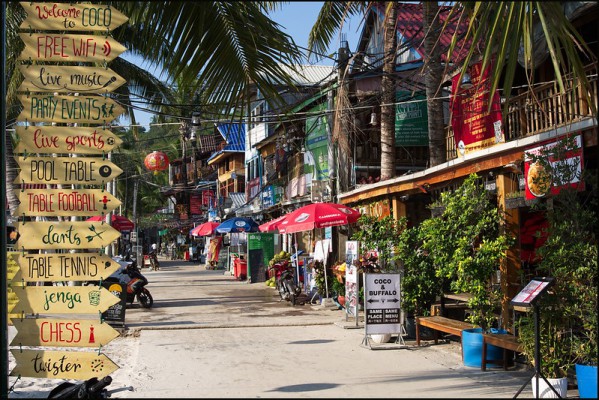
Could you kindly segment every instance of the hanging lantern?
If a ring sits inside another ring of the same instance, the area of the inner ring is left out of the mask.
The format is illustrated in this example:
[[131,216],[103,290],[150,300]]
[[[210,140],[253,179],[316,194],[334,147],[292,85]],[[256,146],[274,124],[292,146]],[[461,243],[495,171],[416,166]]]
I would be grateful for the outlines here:
[[164,152],[158,151],[154,151],[145,157],[144,164],[147,169],[154,172],[154,174],[158,174],[158,172],[162,171],[167,169],[169,165],[169,160],[167,156]]

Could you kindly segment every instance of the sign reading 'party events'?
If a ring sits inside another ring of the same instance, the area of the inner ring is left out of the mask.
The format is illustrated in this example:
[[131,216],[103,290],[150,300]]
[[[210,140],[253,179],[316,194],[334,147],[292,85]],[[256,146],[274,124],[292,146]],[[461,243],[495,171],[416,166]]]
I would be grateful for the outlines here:
[[101,96],[75,96],[57,95],[49,94],[39,94],[19,95],[18,98],[23,105],[23,110],[17,118],[19,121],[40,122],[75,123],[107,124],[125,112],[124,108],[119,105],[113,100],[109,98]]
[[45,30],[74,31],[109,31],[114,29],[128,21],[128,17],[109,5],[93,4],[80,4],[45,2],[21,2],[20,4],[26,12],[27,16],[20,26],[20,30]]
[[36,183],[59,184],[101,185],[119,176],[123,171],[111,162],[98,157],[17,157],[17,162],[21,170],[19,175],[13,183]]

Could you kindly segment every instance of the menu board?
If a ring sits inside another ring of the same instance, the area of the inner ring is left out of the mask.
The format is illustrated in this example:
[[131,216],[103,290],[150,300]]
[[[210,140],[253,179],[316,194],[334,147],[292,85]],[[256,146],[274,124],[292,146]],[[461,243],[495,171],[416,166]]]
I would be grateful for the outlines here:
[[541,297],[554,282],[554,278],[546,277],[536,277],[531,280],[511,301],[511,305],[529,307],[533,306],[537,299]]

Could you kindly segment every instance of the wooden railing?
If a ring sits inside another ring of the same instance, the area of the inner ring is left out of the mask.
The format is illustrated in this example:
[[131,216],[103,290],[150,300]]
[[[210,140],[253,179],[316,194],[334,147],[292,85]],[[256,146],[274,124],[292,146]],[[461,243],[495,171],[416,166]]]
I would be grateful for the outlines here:
[[[566,93],[562,93],[556,82],[551,82],[534,87],[533,89],[510,98],[507,105],[508,112],[502,119],[506,142],[548,131],[590,118],[594,117],[592,110],[580,85],[574,86],[574,82],[571,77],[564,80]],[[585,68],[586,73],[590,84],[589,88],[588,99],[595,102],[595,108],[597,108],[597,64],[591,64]],[[455,159],[458,155],[451,125],[446,127],[447,160]]]

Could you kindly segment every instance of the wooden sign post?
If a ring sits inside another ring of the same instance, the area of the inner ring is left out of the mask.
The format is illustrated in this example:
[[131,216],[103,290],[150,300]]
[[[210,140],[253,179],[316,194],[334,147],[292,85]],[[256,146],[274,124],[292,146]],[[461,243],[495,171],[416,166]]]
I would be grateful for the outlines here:
[[124,79],[109,68],[95,67],[72,66],[64,65],[59,66],[47,65],[20,65],[19,68],[25,79],[17,91],[24,92],[76,93],[89,94],[96,93],[103,94],[112,92],[125,83]]
[[111,162],[98,157],[17,157],[17,162],[21,170],[19,175],[13,183],[33,183],[66,184],[101,185],[115,178],[120,175],[123,171]]
[[128,17],[123,14],[110,5],[94,4],[51,3],[33,2],[19,2],[28,15],[20,25],[20,30],[45,30],[74,31],[110,31],[114,29],[128,21]]
[[96,127],[73,127],[51,126],[16,126],[16,132],[19,142],[14,149],[14,153],[18,154],[27,152],[30,153],[53,153],[100,154],[107,153],[111,151],[122,144],[122,140],[110,131]]
[[15,248],[28,250],[35,249],[99,249],[108,245],[120,237],[120,232],[105,223],[99,222],[75,221],[66,221],[62,222],[54,221],[37,222],[17,223],[16,226],[20,236],[15,244]]
[[107,124],[125,112],[125,110],[113,100],[109,98],[97,95],[83,96],[78,96],[56,95],[48,93],[38,94],[21,95],[17,96],[24,108],[17,118],[19,121],[40,122],[73,123],[84,123],[101,125]]
[[99,35],[87,34],[68,34],[46,33],[18,33],[26,46],[17,59],[23,61],[77,62],[108,62],[113,60],[127,49],[112,38]]
[[119,332],[106,323],[101,322],[98,320],[87,320],[55,319],[43,318],[35,319],[27,318],[23,319],[17,318],[12,319],[13,324],[17,330],[17,334],[10,343],[10,346],[83,347],[94,347],[101,346],[103,347],[115,338],[119,336]]
[[73,281],[97,281],[104,280],[120,268],[120,264],[106,255],[95,253],[76,253],[72,254],[62,253],[47,253],[45,254],[23,254],[18,257],[18,264],[20,268],[14,279],[15,281],[30,282],[50,282]]
[[102,287],[94,286],[27,286],[23,287],[13,287],[13,291],[18,296],[19,301],[14,309],[15,313],[32,314],[57,314],[66,313],[70,314],[89,313],[97,315],[120,301],[120,299],[109,291]]
[[67,379],[86,380],[94,377],[101,378],[106,376],[120,368],[115,363],[104,354],[100,354],[93,352],[71,351],[72,352],[58,351],[34,350],[20,350],[16,349],[11,351],[16,361],[16,367],[11,371],[10,376],[17,376],[38,378]]
[[121,205],[121,201],[109,193],[100,189],[27,189],[14,191],[20,202],[15,215],[36,216],[94,216],[108,213]]

